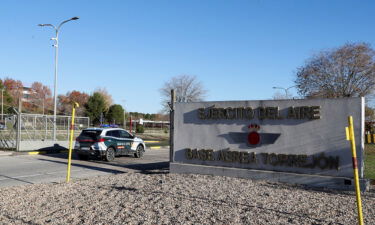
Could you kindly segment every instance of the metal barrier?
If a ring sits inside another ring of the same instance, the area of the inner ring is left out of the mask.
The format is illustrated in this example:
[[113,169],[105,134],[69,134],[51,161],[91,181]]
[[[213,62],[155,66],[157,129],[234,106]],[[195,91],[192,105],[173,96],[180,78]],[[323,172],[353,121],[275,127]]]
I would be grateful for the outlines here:
[[365,143],[368,144],[375,144],[375,134],[365,134]]
[[[17,142],[26,141],[53,141],[53,115],[31,114],[20,113],[22,114],[7,115],[3,115],[4,121],[4,126],[0,127],[0,148],[5,149],[15,149],[17,146]],[[65,116],[57,115],[56,118],[56,137],[57,141],[69,141],[69,132],[70,126],[71,116]],[[77,130],[76,135],[79,135],[80,131],[81,130],[89,127],[90,122],[89,117],[76,117],[74,123],[75,121],[75,130]],[[21,126],[18,126],[18,121],[20,121]],[[18,120],[18,116],[20,116],[20,120]]]

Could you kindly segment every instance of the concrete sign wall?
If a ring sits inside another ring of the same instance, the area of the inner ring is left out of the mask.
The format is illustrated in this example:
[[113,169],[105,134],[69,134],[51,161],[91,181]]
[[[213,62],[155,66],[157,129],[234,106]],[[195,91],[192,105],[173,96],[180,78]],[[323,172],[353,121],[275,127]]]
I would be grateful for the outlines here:
[[176,103],[174,119],[174,150],[173,159],[175,163],[238,168],[300,173],[305,174],[322,175],[353,178],[351,151],[349,142],[345,138],[345,127],[348,126],[347,118],[350,114],[354,118],[358,163],[361,179],[363,175],[363,145],[364,123],[364,98],[346,98],[342,99],[283,100],[251,101],[234,101],[187,103]]

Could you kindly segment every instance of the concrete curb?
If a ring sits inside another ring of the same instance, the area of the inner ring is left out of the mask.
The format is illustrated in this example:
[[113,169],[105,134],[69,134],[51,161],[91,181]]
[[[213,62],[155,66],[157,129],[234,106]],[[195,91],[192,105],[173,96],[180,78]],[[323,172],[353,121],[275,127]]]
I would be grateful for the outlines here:
[[13,154],[13,152],[7,151],[0,151],[0,156],[9,156]]
[[148,148],[151,150],[155,150],[163,148],[169,148],[169,146],[152,146]]
[[143,141],[146,143],[160,143],[162,141]]
[[[353,178],[327,176],[307,174],[302,174],[287,172],[283,172],[264,170],[246,169],[230,167],[209,166],[196,164],[178,163],[174,162],[170,164],[170,173],[189,174],[200,174],[220,176],[224,176],[267,181],[285,183],[297,184],[304,185],[312,187],[321,188],[325,188],[350,191],[354,190],[354,182]],[[370,191],[370,179],[360,179],[360,185],[361,191]]]
[[66,153],[69,151],[67,150],[54,150],[52,151],[36,151],[24,152],[28,155],[38,155],[51,154]]
[[37,155],[50,154],[65,153],[69,152],[67,151],[69,150],[60,150],[58,151],[50,151],[52,152],[44,151],[39,151],[25,152],[29,155]]
[[26,155],[38,155],[51,154],[66,153],[69,151],[67,150],[54,150],[50,151],[27,151],[23,152],[9,151],[0,151],[0,157],[3,156],[9,156]]
[[[9,156],[26,155],[38,155],[53,154],[64,153],[68,153],[68,150],[53,150],[49,151],[25,151],[21,152],[11,151],[0,151],[0,157],[5,156]],[[164,148],[169,148],[169,146],[151,146],[153,147],[148,147],[149,150],[156,150]]]

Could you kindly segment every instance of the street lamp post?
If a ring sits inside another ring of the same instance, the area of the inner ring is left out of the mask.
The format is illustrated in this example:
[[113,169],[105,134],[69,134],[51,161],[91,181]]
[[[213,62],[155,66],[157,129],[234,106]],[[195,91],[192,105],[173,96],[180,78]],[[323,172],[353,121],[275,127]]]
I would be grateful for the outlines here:
[[126,131],[126,117],[125,104],[126,100],[120,100],[124,103],[123,108],[123,127]]
[[55,41],[55,44],[52,46],[55,47],[55,62],[54,81],[54,106],[53,125],[53,139],[55,142],[56,138],[56,119],[57,99],[57,75],[58,55],[58,39],[59,31],[61,27],[63,24],[73,20],[77,20],[80,18],[78,17],[73,17],[60,23],[57,27],[51,24],[41,24],[37,25],[43,27],[45,26],[49,26],[52,27],[55,31],[55,37],[50,39]]
[[124,109],[123,116],[123,127],[126,131],[126,113]]
[[288,90],[292,88],[297,87],[295,85],[287,88],[279,87],[271,87],[274,89],[281,89],[285,91],[285,98],[288,98],[289,97]]

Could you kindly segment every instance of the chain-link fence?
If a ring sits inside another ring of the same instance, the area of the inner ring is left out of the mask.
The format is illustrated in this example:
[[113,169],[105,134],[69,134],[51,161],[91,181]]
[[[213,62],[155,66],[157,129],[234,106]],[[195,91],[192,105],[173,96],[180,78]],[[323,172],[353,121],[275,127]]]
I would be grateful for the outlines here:
[[[18,115],[2,115],[3,120],[0,124],[0,148],[9,149],[16,148],[17,136],[19,137],[20,141],[42,141],[53,140],[53,115],[31,114],[26,114],[22,113],[20,119],[21,126],[18,126]],[[58,115],[56,118],[56,137],[57,141],[68,141],[70,132],[69,132],[71,120],[71,116],[62,116]],[[89,126],[90,122],[88,117],[75,117],[75,136],[78,136],[81,130],[86,128]]]

